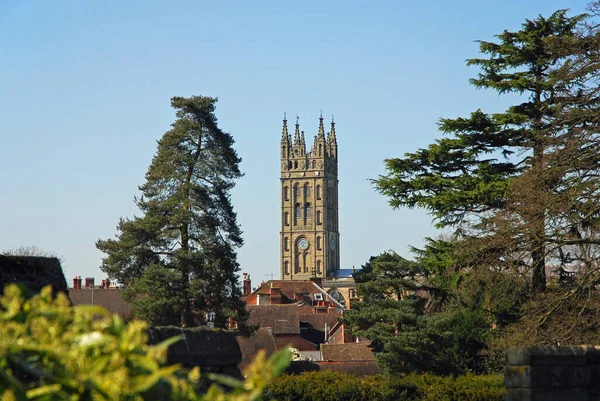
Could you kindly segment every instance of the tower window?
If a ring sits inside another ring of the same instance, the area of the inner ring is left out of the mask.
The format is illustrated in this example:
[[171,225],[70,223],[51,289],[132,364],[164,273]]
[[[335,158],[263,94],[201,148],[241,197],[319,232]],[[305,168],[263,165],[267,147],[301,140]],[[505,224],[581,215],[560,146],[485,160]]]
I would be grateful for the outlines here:
[[301,208],[299,203],[298,202],[295,206],[294,211],[294,216],[295,220],[297,220],[301,218]]
[[284,199],[285,201],[289,200],[289,189],[286,185],[284,188]]
[[290,262],[286,261],[284,263],[284,274],[289,274],[289,263]]
[[316,197],[319,201],[321,198],[321,187],[322,186],[318,185],[316,187]]
[[322,156],[322,144],[319,144],[318,147],[318,152],[319,156]]
[[317,211],[317,223],[318,225],[322,224],[322,213],[319,209],[319,211]]
[[317,250],[321,250],[322,248],[321,242],[321,238],[319,235],[316,239],[316,244]]
[[311,207],[310,203],[306,203],[304,209],[305,224],[310,223],[311,215]]
[[300,273],[300,254],[296,254],[295,263],[295,273]]
[[298,161],[295,161],[294,164],[294,168],[297,169],[298,167]]
[[305,183],[304,186],[304,193],[305,199],[308,199],[310,196],[310,187],[308,183]]
[[284,224],[285,226],[289,226],[289,214],[290,213],[286,212],[284,214]]
[[312,168],[314,169],[316,165],[316,161],[314,160],[312,160]]
[[307,257],[307,253],[304,253],[303,256],[303,269],[304,273],[308,273]]
[[287,251],[289,250],[289,240],[286,236],[284,239],[284,250]]
[[300,188],[298,184],[295,184],[294,187],[294,200],[297,201],[300,196]]
[[316,264],[317,269],[317,273],[320,274],[321,274],[321,262],[319,259]]

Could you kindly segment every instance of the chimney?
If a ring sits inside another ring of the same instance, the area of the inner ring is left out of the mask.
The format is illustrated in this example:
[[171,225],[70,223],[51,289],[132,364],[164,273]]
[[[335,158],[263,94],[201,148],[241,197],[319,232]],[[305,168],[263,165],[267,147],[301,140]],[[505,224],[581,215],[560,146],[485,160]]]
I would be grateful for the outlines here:
[[110,282],[108,278],[103,280],[102,279],[101,286],[104,289],[109,289],[110,285]]
[[282,298],[281,289],[278,287],[274,287],[272,282],[271,284],[270,293],[270,304],[273,305],[277,305],[282,304]]
[[85,288],[93,288],[94,286],[94,278],[92,277],[86,277],[85,280]]
[[81,285],[82,281],[81,276],[77,276],[73,278],[73,289],[81,290]]
[[243,296],[249,296],[251,293],[251,284],[250,275],[247,273],[243,273]]

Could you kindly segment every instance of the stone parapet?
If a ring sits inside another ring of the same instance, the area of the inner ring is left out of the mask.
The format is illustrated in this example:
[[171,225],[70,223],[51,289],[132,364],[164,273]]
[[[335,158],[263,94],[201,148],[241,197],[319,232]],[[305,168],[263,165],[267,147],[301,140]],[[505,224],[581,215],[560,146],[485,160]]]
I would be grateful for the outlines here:
[[505,401],[593,401],[600,400],[600,347],[583,345],[584,346],[560,346],[526,347],[510,348],[506,354],[505,381],[506,394]]

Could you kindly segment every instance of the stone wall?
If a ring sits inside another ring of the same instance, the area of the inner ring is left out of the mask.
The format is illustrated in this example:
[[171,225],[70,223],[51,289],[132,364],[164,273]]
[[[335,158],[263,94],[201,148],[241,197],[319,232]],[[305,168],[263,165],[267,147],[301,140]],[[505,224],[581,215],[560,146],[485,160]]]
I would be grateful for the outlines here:
[[3,293],[4,286],[10,283],[21,283],[37,294],[44,286],[51,285],[55,294],[61,292],[68,294],[67,283],[62,270],[59,260],[55,258],[38,257],[28,256],[12,256],[0,255],[0,293]]
[[506,401],[536,401],[540,400],[549,401],[585,401],[600,400],[600,347],[594,346],[547,346],[545,347],[526,347],[512,348],[507,351],[505,373]]

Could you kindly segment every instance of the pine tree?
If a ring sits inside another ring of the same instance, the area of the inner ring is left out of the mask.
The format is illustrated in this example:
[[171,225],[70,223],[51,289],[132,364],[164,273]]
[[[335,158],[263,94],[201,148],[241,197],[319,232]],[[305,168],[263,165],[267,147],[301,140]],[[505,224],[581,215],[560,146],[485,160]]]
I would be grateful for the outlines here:
[[[416,152],[405,154],[404,158],[386,160],[387,174],[374,181],[376,189],[389,197],[391,206],[421,207],[430,211],[438,227],[454,227],[458,235],[464,238],[485,238],[480,242],[482,254],[490,256],[486,262],[497,267],[518,269],[530,275],[534,293],[546,289],[546,263],[568,240],[564,230],[552,230],[558,220],[564,221],[565,196],[578,205],[578,213],[571,213],[571,226],[591,221],[591,216],[597,216],[596,203],[590,196],[600,185],[592,180],[585,182],[577,175],[595,170],[597,163],[588,161],[598,157],[597,146],[592,146],[597,132],[598,99],[596,86],[590,84],[590,80],[598,75],[596,32],[581,33],[581,29],[587,15],[568,17],[565,10],[559,10],[547,18],[540,16],[533,20],[527,20],[517,32],[505,31],[497,36],[498,42],[479,41],[480,51],[485,57],[468,60],[468,65],[481,67],[481,73],[470,81],[476,88],[492,89],[501,94],[519,94],[524,98],[524,102],[511,106],[503,113],[487,114],[478,109],[467,118],[440,119],[440,130],[448,136]],[[568,180],[576,181],[581,192],[573,193],[574,184]],[[586,160],[574,167],[573,160]],[[597,239],[591,238],[587,243],[595,243]]]
[[344,313],[343,321],[354,335],[369,339],[379,365],[389,374],[401,374],[409,372],[429,372],[441,374],[456,374],[476,369],[479,363],[478,353],[483,348],[491,321],[478,304],[466,307],[457,303],[452,293],[456,288],[456,274],[448,267],[461,265],[453,259],[451,243],[442,240],[429,240],[425,249],[419,251],[417,261],[407,260],[390,251],[372,258],[354,275],[361,300]]
[[214,114],[216,99],[202,96],[172,97],[171,104],[176,111],[176,120],[159,141],[157,151],[147,171],[145,183],[139,187],[142,195],[134,201],[143,214],[132,219],[120,219],[116,239],[100,240],[96,243],[97,248],[108,255],[102,261],[101,269],[126,287],[125,297],[132,302],[135,315],[155,325],[171,325],[192,326],[205,323],[207,313],[214,312],[216,327],[225,327],[229,317],[243,326],[246,316],[238,281],[239,266],[236,259],[236,250],[243,242],[230,199],[230,192],[236,179],[242,176],[239,167],[240,159],[233,147],[234,138],[219,128]]

